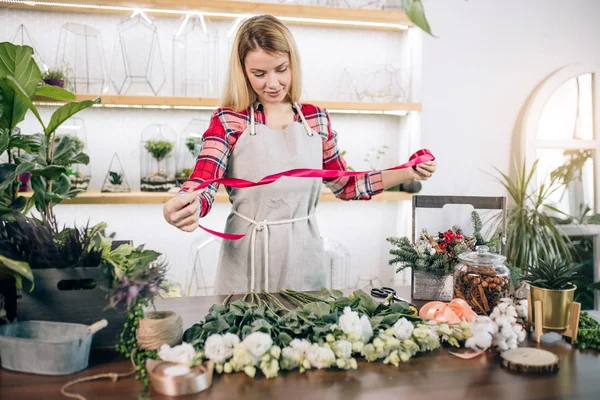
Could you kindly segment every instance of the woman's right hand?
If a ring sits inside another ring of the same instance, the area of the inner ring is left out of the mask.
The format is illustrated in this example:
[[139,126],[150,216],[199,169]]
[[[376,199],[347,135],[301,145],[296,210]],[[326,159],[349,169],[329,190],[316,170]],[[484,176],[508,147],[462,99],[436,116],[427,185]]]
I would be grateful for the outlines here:
[[197,229],[198,225],[200,210],[200,200],[197,192],[191,192],[176,196],[168,201],[163,208],[163,214],[166,221],[170,224],[186,232],[191,232]]

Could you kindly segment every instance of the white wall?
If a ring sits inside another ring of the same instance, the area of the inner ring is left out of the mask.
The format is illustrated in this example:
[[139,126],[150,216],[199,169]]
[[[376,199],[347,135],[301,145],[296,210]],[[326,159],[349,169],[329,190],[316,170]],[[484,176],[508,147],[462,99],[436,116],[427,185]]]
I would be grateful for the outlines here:
[[424,188],[426,194],[504,195],[504,189],[485,173],[493,172],[494,166],[508,173],[514,153],[512,149],[513,129],[528,96],[543,79],[564,65],[575,62],[600,62],[600,50],[598,39],[600,35],[600,2],[593,0],[511,0],[495,1],[473,0],[424,0],[426,12],[436,38],[426,37],[424,41],[423,101],[422,144],[433,151],[438,158],[440,169],[436,177]]

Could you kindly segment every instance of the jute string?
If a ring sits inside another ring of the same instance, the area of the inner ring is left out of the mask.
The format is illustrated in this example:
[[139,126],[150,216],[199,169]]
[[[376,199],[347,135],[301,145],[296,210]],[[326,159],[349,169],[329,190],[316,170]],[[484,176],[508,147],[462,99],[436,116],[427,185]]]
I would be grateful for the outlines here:
[[[182,318],[179,314],[169,311],[153,311],[145,314],[144,318],[140,319],[137,334],[138,347],[145,350],[155,350],[165,343],[173,346],[181,343],[183,334]],[[130,360],[133,367],[132,371],[124,373],[104,373],[80,378],[70,381],[63,386],[60,391],[63,396],[80,400],[88,400],[83,396],[76,393],[71,393],[66,391],[67,388],[76,384],[101,379],[109,379],[114,382],[121,378],[126,378],[132,376],[136,371],[136,365],[134,361],[134,357],[136,350],[134,350],[131,355]]]

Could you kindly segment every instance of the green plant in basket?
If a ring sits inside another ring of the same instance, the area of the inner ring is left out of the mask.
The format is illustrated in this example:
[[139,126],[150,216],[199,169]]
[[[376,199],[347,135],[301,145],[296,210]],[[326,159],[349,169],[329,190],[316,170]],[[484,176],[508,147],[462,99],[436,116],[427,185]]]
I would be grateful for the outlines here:
[[200,141],[196,138],[192,137],[188,137],[187,139],[186,137],[185,143],[186,147],[192,155],[193,157],[197,157],[200,144]]

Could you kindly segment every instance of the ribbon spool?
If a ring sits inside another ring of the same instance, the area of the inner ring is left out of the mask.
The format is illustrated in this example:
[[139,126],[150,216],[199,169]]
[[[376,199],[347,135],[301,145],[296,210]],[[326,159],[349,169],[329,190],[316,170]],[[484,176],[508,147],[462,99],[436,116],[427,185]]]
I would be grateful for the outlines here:
[[144,318],[139,319],[139,325],[137,331],[137,338],[138,346],[145,350],[155,350],[160,348],[163,344],[167,344],[171,346],[181,344],[183,336],[183,328],[182,317],[178,314],[172,311],[152,311],[145,313]]
[[180,396],[198,393],[207,389],[211,386],[213,374],[213,362],[208,362],[203,365],[192,367],[186,374],[178,376],[169,376],[164,373],[165,369],[178,365],[169,362],[146,359],[146,368],[152,387],[158,392],[170,396]]
[[426,303],[421,309],[418,316],[423,319],[431,319],[439,323],[458,324],[462,321],[472,322],[476,318],[477,314],[473,311],[466,301],[456,298],[449,303],[445,303],[437,301]]

